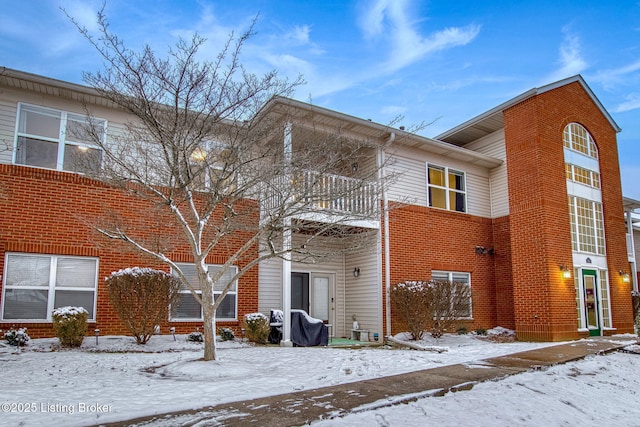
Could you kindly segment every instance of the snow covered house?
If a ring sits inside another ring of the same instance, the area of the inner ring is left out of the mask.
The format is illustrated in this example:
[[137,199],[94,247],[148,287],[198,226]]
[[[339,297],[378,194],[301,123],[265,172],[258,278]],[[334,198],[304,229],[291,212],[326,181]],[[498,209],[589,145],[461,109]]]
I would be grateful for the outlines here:
[[[311,142],[310,135],[340,129],[345,137],[372,142],[360,163],[322,178],[329,185],[347,186],[363,172],[384,165],[379,178],[396,173],[397,177],[378,198],[374,180],[350,200],[326,200],[326,210],[351,210],[361,219],[340,224],[346,231],[340,238],[329,236],[321,243],[328,248],[349,245],[348,235],[370,237],[374,243],[370,247],[312,264],[284,259],[267,259],[240,278],[218,311],[218,324],[239,330],[244,314],[259,311],[302,309],[331,326],[332,336],[351,336],[354,318],[371,339],[404,330],[389,300],[389,288],[403,280],[447,279],[469,284],[472,294],[468,312],[459,324],[470,329],[502,326],[515,329],[520,340],[560,340],[633,331],[630,270],[616,138],[618,127],[580,75],[530,90],[432,139],[291,99],[273,98],[262,110],[275,115],[286,112],[288,122],[282,143],[293,155]],[[0,138],[8,146],[0,155],[0,261],[3,265],[0,328],[27,326],[32,336],[52,336],[51,311],[61,305],[81,305],[89,310],[91,321],[104,335],[125,333],[109,304],[103,279],[114,270],[139,265],[164,268],[132,251],[102,241],[86,224],[86,217],[105,214],[104,206],[136,220],[150,233],[167,233],[163,217],[142,214],[148,207],[123,198],[119,192],[75,172],[74,156],[99,160],[101,153],[85,141],[66,140],[65,127],[85,120],[82,100],[88,103],[94,116],[104,121],[105,135],[127,119],[87,87],[8,69],[0,77]],[[166,333],[171,326],[184,334],[202,325],[199,308],[185,303],[183,312],[172,312],[160,327]],[[176,243],[171,257],[189,268],[189,249]],[[222,249],[210,257],[211,268],[226,261]],[[284,244],[295,245],[304,236],[294,234]],[[242,245],[241,236],[227,244]],[[313,221],[332,221],[328,215]],[[266,211],[270,202],[261,201]]]

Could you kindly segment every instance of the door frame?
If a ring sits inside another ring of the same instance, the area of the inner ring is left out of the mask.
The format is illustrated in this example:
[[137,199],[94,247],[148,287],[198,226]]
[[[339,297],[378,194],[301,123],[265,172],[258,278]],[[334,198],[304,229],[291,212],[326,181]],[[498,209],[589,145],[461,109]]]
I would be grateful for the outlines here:
[[[582,290],[581,300],[583,301],[583,314],[585,318],[586,327],[588,328],[590,336],[602,336],[602,313],[601,306],[602,304],[600,292],[599,277],[599,269],[593,269],[585,268],[581,270]],[[592,278],[593,282],[593,301],[594,307],[589,308],[589,291],[587,288],[587,277]],[[595,325],[590,325],[589,316],[590,310],[595,316]]]
[[306,283],[308,287],[308,299],[309,305],[306,311],[311,317],[316,317],[313,309],[314,299],[314,279],[319,278],[327,278],[329,287],[328,292],[328,319],[322,319],[329,324],[335,325],[335,318],[336,276],[336,272],[310,271],[297,271],[292,271],[290,275],[302,275],[307,277]]

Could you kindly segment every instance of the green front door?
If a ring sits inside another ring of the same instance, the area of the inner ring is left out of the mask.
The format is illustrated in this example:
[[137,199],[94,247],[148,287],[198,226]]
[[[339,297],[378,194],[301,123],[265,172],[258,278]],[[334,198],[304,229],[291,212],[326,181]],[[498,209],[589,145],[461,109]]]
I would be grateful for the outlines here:
[[601,336],[601,324],[599,312],[599,295],[597,287],[597,270],[583,270],[582,273],[583,277],[584,289],[585,315],[590,336]]

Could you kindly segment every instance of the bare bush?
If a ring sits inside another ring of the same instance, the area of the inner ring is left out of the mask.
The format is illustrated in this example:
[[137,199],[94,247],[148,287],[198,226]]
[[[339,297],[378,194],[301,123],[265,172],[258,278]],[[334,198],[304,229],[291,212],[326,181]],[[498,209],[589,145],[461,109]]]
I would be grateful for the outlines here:
[[146,344],[155,331],[155,326],[167,318],[170,305],[176,302],[181,283],[179,279],[165,272],[148,268],[135,267],[114,272],[106,279],[109,291],[109,299],[118,316],[139,344]]
[[414,341],[422,338],[425,331],[430,331],[434,338],[438,338],[458,320],[462,317],[468,317],[470,313],[470,290],[468,284],[446,281],[406,281],[394,285],[391,290],[391,297],[395,308],[402,321],[406,324],[408,331],[412,334]]

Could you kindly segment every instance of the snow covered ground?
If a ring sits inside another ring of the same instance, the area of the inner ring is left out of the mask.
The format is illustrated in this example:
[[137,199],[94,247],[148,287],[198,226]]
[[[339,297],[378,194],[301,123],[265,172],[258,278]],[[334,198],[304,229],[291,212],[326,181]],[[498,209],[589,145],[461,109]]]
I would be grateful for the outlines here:
[[[255,347],[245,343],[219,342],[219,361],[201,362],[202,344],[187,342],[185,336],[154,336],[146,346],[138,346],[131,337],[100,337],[97,346],[94,338],[86,338],[80,350],[60,349],[56,339],[33,339],[22,349],[0,343],[0,360],[3,369],[0,378],[0,424],[4,426],[60,425],[73,426],[108,422],[290,392],[482,359],[555,344],[547,343],[497,343],[471,335],[447,335],[439,340],[427,339],[422,345],[444,347],[449,351],[441,353],[405,349],[373,348],[360,349]],[[348,425],[383,425],[421,426],[426,424],[453,425],[464,423],[471,425],[589,425],[602,421],[606,424],[640,425],[640,406],[634,403],[640,396],[640,356],[632,354],[619,353],[614,355],[591,357],[586,360],[477,385],[470,391],[449,394],[443,397],[422,399],[412,403],[371,410],[362,409],[344,418],[317,422],[319,426]]]

